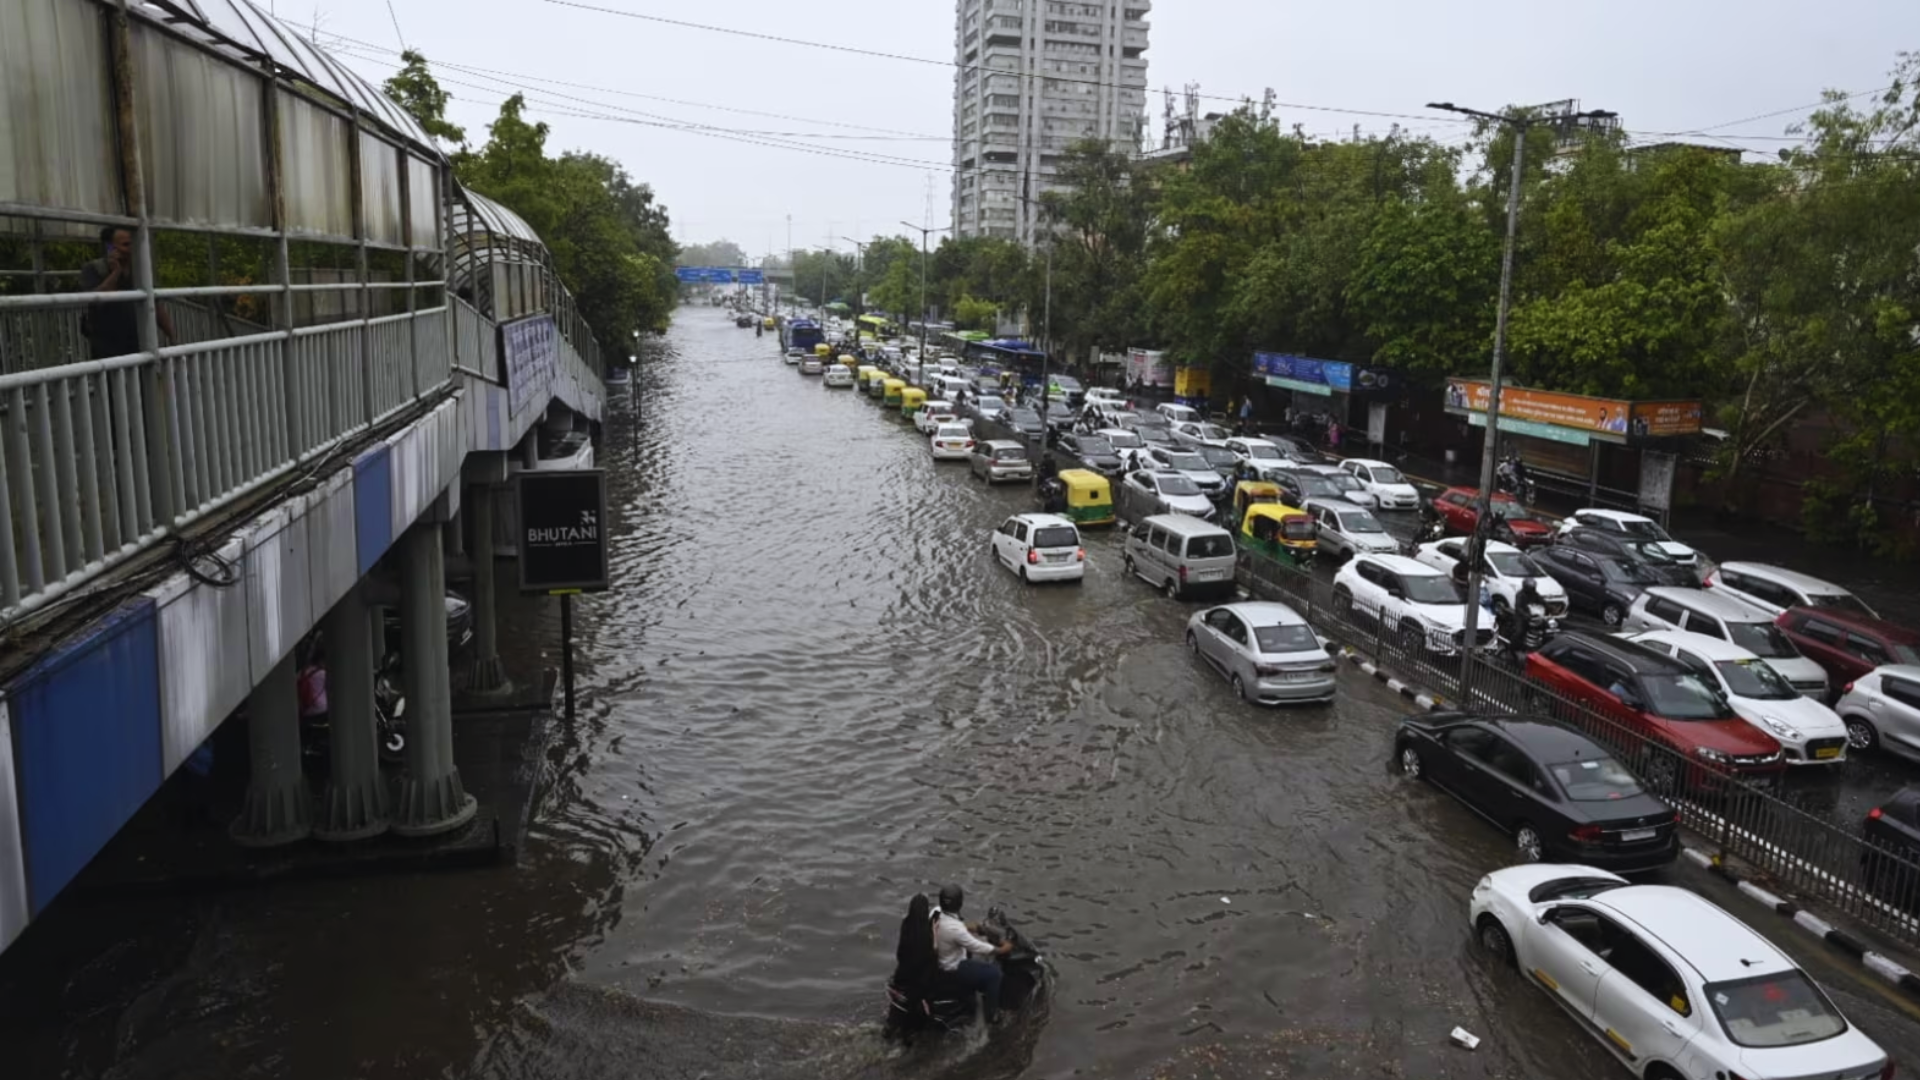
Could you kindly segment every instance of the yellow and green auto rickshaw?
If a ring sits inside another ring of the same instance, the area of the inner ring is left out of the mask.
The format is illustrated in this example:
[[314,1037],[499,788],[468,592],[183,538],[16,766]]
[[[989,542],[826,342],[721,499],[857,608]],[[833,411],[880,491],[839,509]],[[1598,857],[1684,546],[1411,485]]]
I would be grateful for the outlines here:
[[901,392],[900,403],[901,411],[904,416],[911,418],[924,407],[927,400],[926,391],[918,387],[904,387]]
[[883,397],[885,390],[885,384],[891,377],[883,370],[875,368],[862,384],[862,390],[870,396],[877,398]]
[[1064,504],[1063,515],[1079,526],[1112,525],[1115,518],[1110,482],[1106,478],[1092,471],[1081,469],[1066,469],[1057,472],[1057,478],[1064,489]]
[[907,388],[905,381],[895,378],[886,378],[883,383],[883,404],[896,407],[901,405],[904,392]]
[[1282,493],[1278,485],[1269,481],[1242,480],[1235,485],[1232,502],[1227,514],[1227,524],[1230,529],[1237,529],[1250,506],[1266,504],[1284,504]]
[[768,330],[772,330],[777,328],[777,323],[774,317],[769,316],[763,318],[762,325],[763,329]]
[[850,374],[854,374],[857,380],[857,371],[861,367],[860,363],[855,357],[843,354],[838,358],[838,362],[847,369]]
[[1304,566],[1310,563],[1317,547],[1317,529],[1310,515],[1304,511],[1281,503],[1256,502],[1249,505],[1243,515],[1237,535],[1242,546],[1296,566]]
[[829,344],[821,343],[814,346],[814,353],[821,362],[823,369],[826,364],[832,362],[834,350]]
[[864,393],[869,391],[869,385],[875,375],[881,374],[879,369],[869,365],[859,365],[855,372],[855,386]]

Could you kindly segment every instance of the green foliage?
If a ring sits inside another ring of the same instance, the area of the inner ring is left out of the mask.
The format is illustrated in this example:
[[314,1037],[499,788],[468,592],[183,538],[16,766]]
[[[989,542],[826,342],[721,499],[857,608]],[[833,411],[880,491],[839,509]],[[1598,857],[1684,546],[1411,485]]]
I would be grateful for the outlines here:
[[958,329],[992,332],[995,328],[999,310],[998,306],[991,300],[976,299],[970,295],[963,295],[953,307],[952,320]]
[[415,119],[430,136],[458,146],[465,146],[466,136],[463,128],[445,119],[446,106],[452,95],[441,88],[430,72],[427,59],[421,53],[410,49],[402,52],[403,68],[381,86],[383,91]]
[[679,251],[680,265],[695,267],[745,267],[750,265],[746,252],[736,243],[725,238],[708,243],[688,246]]

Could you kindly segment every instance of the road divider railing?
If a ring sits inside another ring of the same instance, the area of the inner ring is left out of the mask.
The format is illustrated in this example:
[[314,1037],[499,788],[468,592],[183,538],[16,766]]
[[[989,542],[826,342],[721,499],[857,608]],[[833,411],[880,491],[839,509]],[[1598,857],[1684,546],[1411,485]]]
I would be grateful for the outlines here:
[[1475,657],[1470,699],[1461,695],[1464,656],[1432,650],[1422,636],[1404,634],[1342,604],[1331,581],[1243,548],[1237,561],[1237,581],[1253,598],[1287,603],[1335,643],[1373,656],[1378,665],[1466,710],[1550,719],[1582,732],[1606,747],[1651,790],[1673,805],[1682,823],[1716,847],[1719,857],[1734,856],[1766,874],[1778,887],[1818,901],[1830,909],[1910,943],[1920,944],[1920,864],[1863,836],[1857,826],[1825,820],[1783,798],[1781,773],[1738,776],[1719,764],[1686,753],[1531,678],[1490,649]]

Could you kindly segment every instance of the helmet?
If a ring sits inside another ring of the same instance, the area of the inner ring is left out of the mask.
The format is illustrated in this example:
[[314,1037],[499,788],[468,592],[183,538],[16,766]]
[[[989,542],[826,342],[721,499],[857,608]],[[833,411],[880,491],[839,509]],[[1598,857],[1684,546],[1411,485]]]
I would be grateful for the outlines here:
[[956,884],[947,884],[942,887],[939,893],[939,905],[942,911],[949,914],[956,914],[961,910],[964,900],[963,890]]

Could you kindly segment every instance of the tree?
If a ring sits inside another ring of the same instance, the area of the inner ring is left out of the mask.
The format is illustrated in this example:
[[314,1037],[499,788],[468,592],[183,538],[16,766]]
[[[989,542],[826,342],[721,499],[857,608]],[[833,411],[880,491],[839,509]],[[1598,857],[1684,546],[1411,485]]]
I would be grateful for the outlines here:
[[998,306],[992,301],[978,299],[965,294],[953,307],[953,320],[957,328],[964,330],[974,330],[993,332],[996,328],[999,310]]
[[466,136],[463,128],[446,120],[445,112],[452,95],[442,89],[430,72],[427,59],[419,52],[409,49],[402,52],[403,68],[383,84],[383,91],[413,117],[430,136],[458,146],[465,146]]
[[1054,178],[1060,189],[1042,194],[1042,217],[1050,231],[1051,263],[1051,298],[1043,274],[1027,277],[1028,316],[1050,309],[1049,350],[1068,356],[1085,356],[1089,347],[1115,352],[1137,341],[1145,326],[1141,308],[1142,280],[1146,266],[1147,235],[1152,221],[1151,192],[1130,155],[1093,139],[1070,148]]
[[735,268],[750,266],[748,254],[737,244],[725,238],[708,243],[692,245],[682,249],[681,256],[686,266]]
[[1489,352],[1498,282],[1500,241],[1477,220],[1463,201],[1410,202],[1396,199],[1382,205],[1360,246],[1357,266],[1347,285],[1347,298],[1359,327],[1376,345],[1370,360],[1444,375],[1470,369],[1472,362]]

